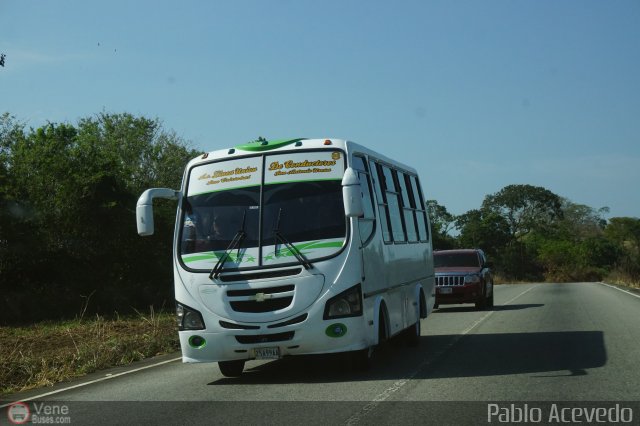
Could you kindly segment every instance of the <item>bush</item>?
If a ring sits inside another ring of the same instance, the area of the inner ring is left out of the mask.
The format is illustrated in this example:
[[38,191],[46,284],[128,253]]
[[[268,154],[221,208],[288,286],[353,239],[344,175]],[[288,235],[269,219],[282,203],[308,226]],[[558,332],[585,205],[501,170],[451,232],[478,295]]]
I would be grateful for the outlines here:
[[56,318],[73,318],[83,309],[88,314],[130,311],[150,305],[172,305],[173,293],[171,262],[175,204],[159,203],[156,212],[156,236],[149,238],[139,238],[135,229],[135,207],[138,196],[149,187],[179,187],[184,166],[196,153],[174,134],[164,131],[158,121],[126,114],[103,114],[93,118],[81,119],[78,126],[50,123],[44,127],[27,131],[15,123],[5,114],[0,121],[0,175],[7,177],[0,182],[0,289],[3,305],[0,311],[0,323],[23,323]]

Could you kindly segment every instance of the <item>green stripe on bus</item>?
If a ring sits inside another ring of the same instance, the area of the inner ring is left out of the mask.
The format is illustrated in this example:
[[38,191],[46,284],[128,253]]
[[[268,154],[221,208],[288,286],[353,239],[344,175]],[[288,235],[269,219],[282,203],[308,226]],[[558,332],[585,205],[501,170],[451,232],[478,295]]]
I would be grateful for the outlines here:
[[[304,250],[309,250],[327,248],[341,248],[345,241],[329,241],[325,242],[319,241],[300,244],[294,244],[295,249],[301,252]],[[219,253],[205,253],[188,256],[183,256],[183,263],[189,263],[199,261],[216,259],[220,259],[225,252],[221,252]],[[294,256],[290,249],[284,248],[279,251],[278,257],[283,257]],[[235,263],[238,260],[236,255],[230,252],[229,256],[230,260]],[[245,254],[241,255],[239,260],[242,261],[244,257],[252,258],[252,256]],[[267,255],[265,259],[269,258],[273,259],[273,256]]]
[[258,140],[245,144],[234,147],[237,149],[245,151],[251,151],[255,152],[272,150],[278,148],[292,144],[299,141],[304,140],[304,138],[297,138],[299,139],[276,140],[271,141],[263,140]]

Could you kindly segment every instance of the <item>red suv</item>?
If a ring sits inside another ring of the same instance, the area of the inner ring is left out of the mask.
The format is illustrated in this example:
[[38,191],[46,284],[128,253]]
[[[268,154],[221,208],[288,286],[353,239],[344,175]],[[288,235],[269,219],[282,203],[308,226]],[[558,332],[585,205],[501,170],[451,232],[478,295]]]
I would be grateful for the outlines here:
[[493,291],[493,279],[489,264],[483,251],[479,249],[458,249],[452,250],[433,251],[434,259],[436,290],[436,298],[435,309],[441,304],[475,303],[476,309],[482,309],[486,307],[492,307],[494,302]]

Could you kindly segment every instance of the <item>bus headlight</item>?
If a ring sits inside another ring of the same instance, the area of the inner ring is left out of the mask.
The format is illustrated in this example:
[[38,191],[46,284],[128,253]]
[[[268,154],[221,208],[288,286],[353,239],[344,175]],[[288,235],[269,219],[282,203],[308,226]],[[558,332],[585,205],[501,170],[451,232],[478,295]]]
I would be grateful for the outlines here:
[[353,317],[362,315],[362,298],[361,285],[357,284],[356,286],[352,287],[328,300],[325,306],[323,318],[325,320],[338,318]]
[[179,330],[200,330],[205,329],[204,322],[201,314],[197,311],[187,306],[180,303],[176,302],[176,317]]
[[474,275],[469,275],[465,276],[464,283],[467,284],[475,284],[480,282],[480,278],[479,275],[478,275],[472,274]]

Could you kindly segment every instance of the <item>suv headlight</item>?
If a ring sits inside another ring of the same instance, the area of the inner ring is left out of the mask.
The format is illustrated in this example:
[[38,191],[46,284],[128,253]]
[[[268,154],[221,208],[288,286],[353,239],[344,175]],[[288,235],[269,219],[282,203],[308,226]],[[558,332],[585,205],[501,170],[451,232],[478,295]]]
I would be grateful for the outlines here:
[[180,303],[176,302],[176,317],[179,330],[200,330],[205,329],[204,322],[202,316],[198,311]]
[[465,276],[464,283],[467,284],[472,284],[479,283],[480,281],[480,276],[475,274],[471,275],[469,275]]
[[362,315],[362,298],[361,285],[357,284],[356,286],[352,287],[328,300],[325,306],[323,318],[325,320],[338,318],[353,317]]

